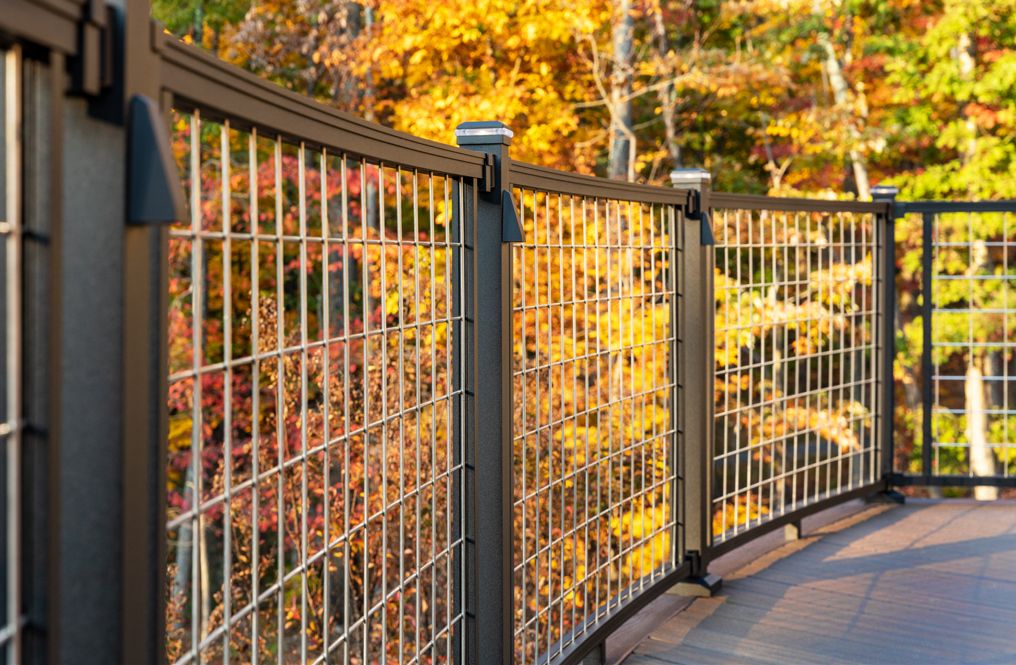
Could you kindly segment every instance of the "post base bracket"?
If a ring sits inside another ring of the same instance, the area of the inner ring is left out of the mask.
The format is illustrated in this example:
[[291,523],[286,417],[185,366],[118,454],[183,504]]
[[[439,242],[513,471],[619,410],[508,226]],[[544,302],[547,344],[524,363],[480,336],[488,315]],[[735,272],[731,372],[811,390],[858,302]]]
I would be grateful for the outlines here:
[[722,578],[717,575],[706,573],[705,575],[687,578],[678,583],[666,592],[666,594],[690,597],[702,597],[706,598],[711,597],[718,593],[722,586]]

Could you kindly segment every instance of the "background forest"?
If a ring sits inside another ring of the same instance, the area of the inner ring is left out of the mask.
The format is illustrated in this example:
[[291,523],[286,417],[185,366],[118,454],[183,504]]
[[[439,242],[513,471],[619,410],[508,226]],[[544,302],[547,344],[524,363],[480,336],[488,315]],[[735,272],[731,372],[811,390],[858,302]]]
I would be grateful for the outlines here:
[[576,3],[557,0],[380,0],[364,3],[335,0],[155,0],[154,13],[174,32],[281,84],[364,117],[424,137],[451,143],[453,128],[464,119],[497,118],[514,129],[513,157],[543,165],[661,184],[672,167],[684,165],[711,169],[716,189],[762,193],[823,192],[867,198],[872,183],[891,181],[901,185],[903,197],[1011,197],[1016,191],[1013,133],[1016,125],[1016,3],[1011,0],[879,0],[769,0],[721,1],[597,0]]
[[[1016,197],[1016,0],[748,0],[738,1],[593,0],[579,3],[556,0],[374,0],[366,3],[341,0],[155,0],[153,13],[174,33],[281,84],[368,119],[427,138],[452,143],[453,128],[462,121],[496,118],[514,129],[513,158],[547,166],[655,184],[665,183],[670,169],[685,165],[711,170],[715,190],[869,199],[872,183],[897,184],[902,199],[935,198],[984,199]],[[919,423],[919,347],[920,219],[913,217],[898,222],[900,397],[901,454],[916,453],[913,430]],[[943,319],[937,328],[965,327],[964,321]],[[964,335],[966,330],[945,331],[945,337]],[[954,307],[966,302],[944,294]],[[988,220],[1001,232],[1004,222]]]

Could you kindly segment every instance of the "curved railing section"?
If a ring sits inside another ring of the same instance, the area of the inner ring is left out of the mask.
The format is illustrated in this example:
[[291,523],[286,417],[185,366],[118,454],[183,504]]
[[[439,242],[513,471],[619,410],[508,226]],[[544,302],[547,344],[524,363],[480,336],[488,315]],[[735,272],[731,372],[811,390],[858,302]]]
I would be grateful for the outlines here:
[[711,517],[714,556],[758,534],[760,528],[799,520],[804,513],[838,500],[872,492],[883,480],[880,452],[881,344],[884,307],[879,286],[880,226],[885,217],[885,204],[712,194],[713,230],[715,236],[716,378]]
[[165,46],[163,87],[173,95],[172,146],[189,203],[189,217],[169,232],[169,434],[167,456],[166,652],[169,662],[231,661],[436,663],[458,660],[464,643],[462,484],[463,466],[463,205],[475,191],[483,156],[417,139],[341,114],[227,66],[179,43]]
[[676,241],[684,198],[672,189],[626,184],[512,162],[511,175],[525,239],[513,245],[512,287],[513,489],[514,663],[558,662],[576,654],[622,610],[630,611],[647,590],[671,585],[683,561],[683,537],[677,509],[678,483],[676,360]]

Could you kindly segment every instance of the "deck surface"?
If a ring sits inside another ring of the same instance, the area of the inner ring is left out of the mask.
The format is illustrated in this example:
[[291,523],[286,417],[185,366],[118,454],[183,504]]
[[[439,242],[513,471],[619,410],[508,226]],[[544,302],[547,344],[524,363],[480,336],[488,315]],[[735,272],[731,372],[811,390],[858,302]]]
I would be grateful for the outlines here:
[[763,556],[725,578],[723,590],[715,598],[699,599],[655,629],[625,661],[625,665],[812,664],[840,663],[1001,664],[1016,663],[1016,503],[1006,501],[989,503],[945,502],[909,502],[907,506],[873,509]]

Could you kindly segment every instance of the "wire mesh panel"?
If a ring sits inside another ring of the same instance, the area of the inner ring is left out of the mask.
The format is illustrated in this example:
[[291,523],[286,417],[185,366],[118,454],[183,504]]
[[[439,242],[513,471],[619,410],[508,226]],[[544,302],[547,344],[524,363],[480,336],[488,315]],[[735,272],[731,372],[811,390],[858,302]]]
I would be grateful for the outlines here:
[[873,214],[844,212],[823,213],[733,209],[716,211],[716,413],[713,473],[713,538],[716,544],[795,509],[873,482],[879,475],[875,416],[877,391],[876,350],[877,311],[875,218]]
[[4,343],[0,359],[0,443],[3,447],[0,457],[0,511],[3,564],[0,568],[0,588],[4,599],[0,617],[0,653],[6,663],[21,662],[22,619],[20,554],[21,547],[21,447],[23,430],[21,361],[22,293],[21,263],[22,251],[22,231],[20,198],[21,148],[21,62],[19,50],[0,51],[3,65],[0,69],[0,111],[2,115],[0,138],[4,158],[0,168],[0,238],[3,242],[3,249],[0,253],[0,272],[3,276],[3,287],[0,291],[0,322],[2,326]]
[[1012,212],[976,212],[934,213],[924,213],[925,241],[930,261],[930,299],[924,306],[930,313],[930,347],[926,349],[931,392],[927,399],[928,457],[931,475],[1008,476],[1016,475],[1016,369],[1014,362],[1016,323],[1016,297],[1011,293],[1016,275],[1016,215]]
[[514,613],[515,662],[536,663],[554,659],[678,564],[678,526],[673,504],[676,481],[674,279],[675,226],[679,212],[673,206],[580,197],[517,189],[525,240],[513,246]]
[[169,662],[253,662],[436,663],[456,660],[462,640],[460,497],[462,397],[458,338],[462,321],[460,200],[474,181],[409,170],[294,144],[205,119],[195,112],[174,116],[174,148],[190,200],[190,221],[171,230],[170,248],[167,639]]

